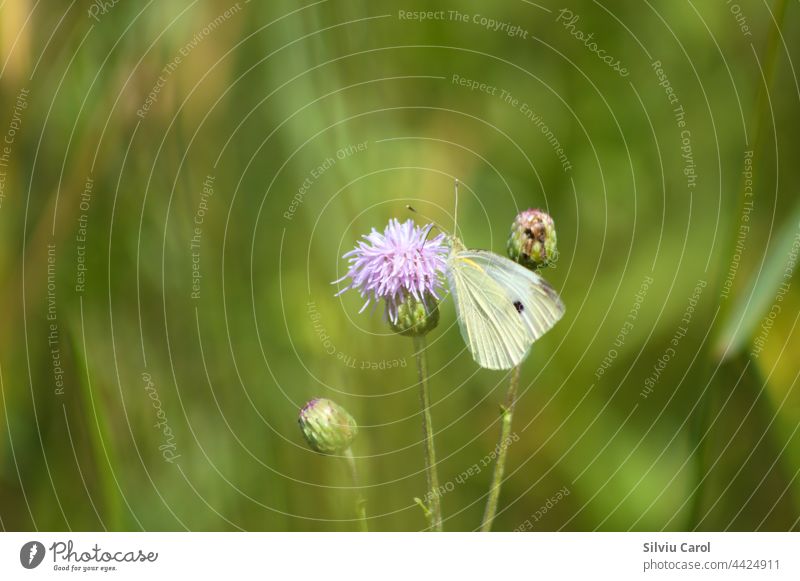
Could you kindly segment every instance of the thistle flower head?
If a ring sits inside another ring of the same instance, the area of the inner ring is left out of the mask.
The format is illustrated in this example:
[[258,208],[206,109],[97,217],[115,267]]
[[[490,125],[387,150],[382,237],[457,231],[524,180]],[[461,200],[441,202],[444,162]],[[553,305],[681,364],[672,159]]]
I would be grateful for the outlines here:
[[507,247],[509,257],[529,269],[534,269],[546,266],[555,259],[557,253],[556,246],[556,233],[553,219],[550,215],[538,209],[528,209],[518,214],[512,225]]
[[364,310],[370,303],[385,299],[387,317],[392,324],[397,324],[399,308],[409,296],[426,306],[439,298],[448,248],[443,234],[427,240],[432,226],[418,227],[410,219],[403,223],[392,218],[382,234],[374,229],[359,242],[356,248],[342,256],[349,260],[349,271],[336,284],[350,278],[350,283],[338,292],[337,296],[350,289],[357,290],[366,301],[360,312]]
[[357,425],[353,417],[343,408],[331,400],[322,398],[316,398],[311,400],[301,409],[298,420],[302,432],[307,442],[312,449],[323,454],[335,454],[344,452],[349,448],[358,431]]

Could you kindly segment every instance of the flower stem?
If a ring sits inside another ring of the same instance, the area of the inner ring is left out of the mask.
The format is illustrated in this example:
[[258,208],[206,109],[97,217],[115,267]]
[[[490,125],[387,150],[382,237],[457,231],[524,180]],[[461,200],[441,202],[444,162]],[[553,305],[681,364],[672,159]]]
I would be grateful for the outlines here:
[[501,408],[502,423],[500,440],[498,446],[498,456],[494,468],[491,486],[484,514],[481,532],[490,532],[496,514],[498,501],[505,468],[508,447],[510,443],[511,429],[514,408],[516,403],[520,374],[520,366],[516,366],[512,371],[511,379],[504,404]]
[[363,532],[368,532],[368,525],[366,517],[366,501],[359,487],[359,480],[356,462],[351,449],[349,447],[345,452],[345,458],[349,467],[353,484],[356,489],[356,499],[355,503],[356,513],[359,519],[360,529]]
[[429,499],[427,506],[430,513],[429,524],[430,529],[439,532],[443,531],[439,488],[430,405],[430,397],[427,378],[426,340],[424,335],[413,336],[420,391],[420,397],[423,419],[422,425],[423,429],[423,438],[425,445],[425,459],[428,494]]

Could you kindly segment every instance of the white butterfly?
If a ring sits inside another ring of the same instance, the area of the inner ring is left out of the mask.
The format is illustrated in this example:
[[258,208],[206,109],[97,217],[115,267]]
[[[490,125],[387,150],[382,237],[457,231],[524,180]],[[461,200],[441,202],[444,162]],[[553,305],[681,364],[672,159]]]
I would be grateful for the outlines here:
[[455,235],[449,237],[451,248],[447,261],[445,273],[456,310],[461,334],[475,361],[484,368],[499,370],[510,369],[520,364],[527,356],[533,343],[554,326],[564,313],[565,308],[558,294],[542,277],[513,261],[490,251],[467,249]]

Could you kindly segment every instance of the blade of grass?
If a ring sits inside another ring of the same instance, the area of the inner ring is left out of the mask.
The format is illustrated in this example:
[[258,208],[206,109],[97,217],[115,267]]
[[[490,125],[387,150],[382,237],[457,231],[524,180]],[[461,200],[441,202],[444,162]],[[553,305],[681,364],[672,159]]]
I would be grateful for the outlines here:
[[[701,393],[697,408],[690,422],[690,437],[694,452],[693,461],[696,485],[691,497],[688,527],[692,531],[700,524],[705,488],[705,459],[711,410],[711,401],[714,396],[714,382],[710,381],[705,390]],[[753,139],[753,167],[758,167],[757,162],[763,142],[763,122],[769,103],[769,89],[773,82],[778,45],[787,6],[787,0],[777,0],[773,13],[774,21],[767,38],[764,53],[764,63],[763,82],[759,84],[752,115]],[[720,354],[713,348],[719,344],[719,336],[723,321],[727,321],[731,301],[724,301],[709,333],[712,338],[703,376],[712,379]],[[739,192],[739,200],[733,220],[729,242],[725,248],[735,249],[739,228],[738,219],[743,213],[747,200],[744,175],[742,176]],[[723,281],[719,280],[718,289],[722,287]],[[723,253],[723,259],[727,261],[728,256]],[[726,272],[725,263],[721,271]]]

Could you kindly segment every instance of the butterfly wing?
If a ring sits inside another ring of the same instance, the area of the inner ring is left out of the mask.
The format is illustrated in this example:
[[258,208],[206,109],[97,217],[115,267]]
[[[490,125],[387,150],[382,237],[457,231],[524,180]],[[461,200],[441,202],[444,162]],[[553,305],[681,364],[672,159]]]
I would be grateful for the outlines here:
[[526,329],[513,304],[508,300],[505,290],[487,274],[483,268],[470,259],[454,254],[450,259],[446,273],[458,316],[459,327],[463,338],[474,359],[483,367],[491,369],[511,369],[525,358],[530,343]]
[[465,256],[484,268],[489,276],[507,290],[509,298],[521,317],[533,341],[537,340],[557,323],[565,313],[565,308],[557,292],[538,274],[503,256],[485,250],[467,250]]
[[461,333],[474,359],[483,367],[491,369],[509,369],[521,363],[527,355],[531,344],[540,337],[560,319],[564,312],[564,306],[557,294],[541,277],[509,259],[487,251],[477,250],[456,250],[448,258],[447,278],[457,311]]

